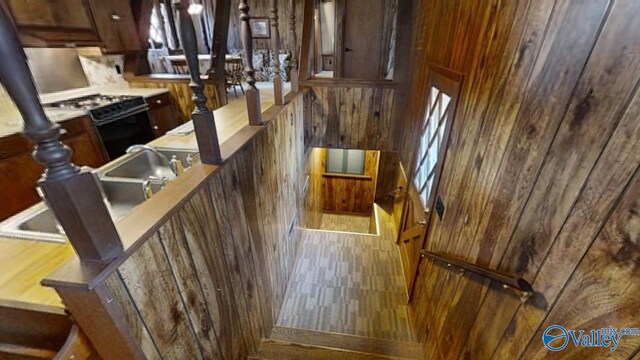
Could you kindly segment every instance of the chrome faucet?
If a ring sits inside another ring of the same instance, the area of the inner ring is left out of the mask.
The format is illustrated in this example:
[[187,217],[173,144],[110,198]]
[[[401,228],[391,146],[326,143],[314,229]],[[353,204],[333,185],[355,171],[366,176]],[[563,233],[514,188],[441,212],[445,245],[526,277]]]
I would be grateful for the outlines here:
[[180,175],[178,166],[176,166],[176,162],[168,159],[167,157],[156,149],[148,145],[141,144],[137,145],[133,145],[126,149],[126,154],[132,154],[140,152],[146,150],[150,151],[156,155],[163,163],[167,167],[177,176]]

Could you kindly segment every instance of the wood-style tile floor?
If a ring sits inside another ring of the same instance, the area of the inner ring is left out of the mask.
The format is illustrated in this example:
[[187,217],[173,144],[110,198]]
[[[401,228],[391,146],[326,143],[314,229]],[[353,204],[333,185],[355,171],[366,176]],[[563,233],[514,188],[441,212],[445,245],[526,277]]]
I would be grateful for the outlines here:
[[302,229],[303,243],[279,318],[278,325],[293,328],[340,333],[401,341],[412,341],[412,333],[409,320],[406,293],[398,248],[395,242],[395,231],[389,214],[378,207],[380,236],[351,234]]
[[366,234],[369,233],[370,228],[371,216],[339,213],[329,213],[325,212],[322,216],[320,230],[348,232],[362,233]]

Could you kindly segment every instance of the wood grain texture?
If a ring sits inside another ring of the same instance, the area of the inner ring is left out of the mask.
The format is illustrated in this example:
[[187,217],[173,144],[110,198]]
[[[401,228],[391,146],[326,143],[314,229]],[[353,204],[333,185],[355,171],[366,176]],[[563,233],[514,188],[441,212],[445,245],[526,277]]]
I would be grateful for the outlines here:
[[298,246],[298,236],[288,234],[298,212],[302,188],[300,172],[301,161],[290,160],[294,154],[303,154],[302,133],[302,95],[280,110],[279,115],[236,156],[223,164],[185,201],[174,215],[121,265],[109,281],[112,294],[123,311],[127,323],[147,356],[153,358],[153,349],[162,358],[240,359],[257,354],[261,339],[268,337],[283,300]]
[[308,148],[305,161],[306,167],[306,174],[305,178],[306,186],[306,191],[304,195],[304,203],[303,220],[300,225],[303,227],[313,229],[319,229],[322,223],[323,211],[323,190],[322,186],[325,167],[324,162],[326,158],[326,148]]
[[405,342],[365,337],[336,333],[332,333],[309,330],[305,330],[276,326],[273,330],[270,339],[280,341],[317,346],[322,346],[337,349],[362,352],[365,353],[386,356],[395,356],[410,359],[424,359],[422,349],[419,343],[415,342]]
[[[426,246],[429,250],[527,278],[537,294],[525,305],[495,284],[474,276],[461,276],[423,259],[411,305],[413,318],[428,355],[437,358],[541,358],[539,337],[553,313],[555,323],[585,324],[592,317],[587,313],[562,310],[561,300],[590,255],[601,227],[613,218],[612,211],[638,164],[638,88],[639,78],[638,43],[628,35],[639,30],[640,4],[632,1],[459,1],[417,0],[414,11],[425,15],[414,19],[412,76],[401,134],[401,163],[410,169],[417,127],[423,117],[426,76],[434,65],[462,73],[464,78],[438,193],[447,207],[442,220],[435,218],[429,224]],[[627,308],[635,304],[622,296],[618,307],[606,305],[621,321],[629,317]],[[607,356],[623,359],[633,354],[638,345],[634,343]],[[609,282],[612,291],[638,275],[634,272]],[[603,279],[618,271],[613,260],[603,263]],[[605,289],[598,296],[608,296]]]
[[320,162],[323,173],[322,181],[323,211],[334,212],[356,213],[370,215],[372,211],[375,198],[378,172],[379,151],[365,151],[364,172],[363,177],[355,176],[334,176],[326,172],[326,150],[322,152],[325,154],[324,160]]
[[316,100],[313,116],[313,125],[312,132],[314,137],[313,146],[333,148],[346,148],[372,150],[387,150],[392,151],[394,147],[394,140],[395,125],[392,120],[395,89],[383,87],[352,87],[348,85],[342,86],[314,86],[313,90]]
[[[128,79],[129,85],[133,88],[169,89],[175,117],[179,124],[189,121],[192,113],[195,108],[195,105],[192,100],[192,93],[189,87],[189,79],[187,75],[184,76],[174,76],[178,79],[166,79],[159,77],[147,76],[135,77]],[[208,80],[204,82],[204,92],[207,98],[207,107],[213,111],[227,104],[227,99],[225,86],[213,80]]]
[[[287,28],[282,24],[288,24],[292,11],[290,1],[279,1],[278,6],[278,12],[280,28],[280,49],[294,51],[293,36],[290,31],[283,31]],[[227,45],[230,51],[238,50],[242,50],[242,45],[240,33],[240,22],[238,16],[232,16],[237,13],[239,0],[232,0],[231,3],[232,14],[229,25]],[[271,0],[257,0],[249,3],[251,17],[269,17],[271,6]],[[296,27],[299,35],[302,28],[302,14],[303,8],[302,3],[298,0],[295,5]],[[266,49],[271,50],[270,39],[254,39],[254,49],[259,50]]]

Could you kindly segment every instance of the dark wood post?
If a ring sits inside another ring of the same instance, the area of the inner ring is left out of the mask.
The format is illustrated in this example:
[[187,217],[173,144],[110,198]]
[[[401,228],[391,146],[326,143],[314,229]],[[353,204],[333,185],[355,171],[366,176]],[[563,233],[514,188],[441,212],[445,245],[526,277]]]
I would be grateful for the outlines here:
[[171,33],[171,36],[174,43],[175,49],[180,49],[180,40],[178,34],[174,16],[173,8],[171,0],[164,0],[164,2],[167,14],[167,19]]
[[[306,81],[310,76],[310,64],[313,59],[311,58],[313,38],[313,28],[314,24],[313,13],[314,13],[313,0],[304,0],[303,17],[302,42],[301,41],[300,54],[299,71],[298,73],[299,77]],[[336,4],[337,7],[342,2],[338,1]]]
[[192,117],[198,145],[201,161],[206,164],[221,164],[222,160],[216,126],[213,111],[206,106],[207,99],[204,93],[204,85],[200,74],[198,56],[196,31],[191,16],[187,11],[189,5],[188,1],[174,0],[178,13],[180,22],[179,27],[186,59],[188,64],[191,79],[190,86],[193,93],[192,100],[195,104],[195,108]]
[[298,82],[299,78],[298,61],[298,45],[297,41],[296,4],[296,0],[290,0],[290,5],[291,13],[289,17],[289,27],[291,32],[292,52],[290,64],[291,68],[290,72],[291,82],[291,90],[296,94],[299,90],[299,86]]
[[102,283],[89,290],[79,289],[71,287],[52,285],[46,284],[54,287],[68,310],[90,340],[100,356],[105,359],[121,359],[142,360],[147,359],[140,344],[126,320],[122,310],[114,299],[113,295],[106,284]]
[[249,88],[246,92],[246,97],[249,120],[249,124],[255,126],[262,125],[262,117],[259,91],[256,86],[255,73],[253,65],[253,44],[252,31],[250,25],[249,7],[247,4],[247,0],[240,0],[240,3],[238,7],[240,14],[239,16],[241,24],[241,34],[246,64],[245,70],[246,78]]
[[281,75],[279,55],[280,55],[280,40],[278,18],[278,0],[271,0],[270,22],[272,30],[271,37],[271,46],[274,56],[274,76],[273,83],[274,89],[275,105],[279,106],[284,104],[284,97],[282,80]]
[[216,80],[219,82],[225,82],[225,58],[227,50],[227,42],[231,8],[231,0],[217,0],[215,10],[214,29],[211,52],[211,62],[210,73],[215,74]]
[[59,126],[52,123],[44,113],[28,66],[26,57],[10,21],[2,10],[0,13],[0,56],[3,60],[0,69],[0,80],[15,103],[25,122],[25,132],[36,144],[34,158],[46,166],[46,171],[39,183],[48,204],[58,219],[78,256],[83,262],[108,262],[123,253],[123,247],[102,195],[98,179],[89,171],[80,169],[71,163],[71,150],[59,141]]

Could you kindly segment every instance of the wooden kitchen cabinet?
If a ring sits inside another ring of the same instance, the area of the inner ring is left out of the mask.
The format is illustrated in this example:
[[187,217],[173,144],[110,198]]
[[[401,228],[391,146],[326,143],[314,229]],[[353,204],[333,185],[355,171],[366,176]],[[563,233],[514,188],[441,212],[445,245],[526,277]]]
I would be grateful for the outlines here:
[[88,0],[0,0],[0,4],[13,20],[19,34],[23,47],[37,47],[64,46],[68,44],[83,45],[101,45],[102,43],[93,19]]
[[[0,200],[0,221],[5,219],[35,204],[41,200],[36,190],[38,180],[42,175],[44,168],[32,157],[34,144],[22,134],[14,134],[0,139]],[[97,168],[106,163],[108,158],[94,129],[90,118],[87,116],[66,121],[61,124],[63,134],[61,138],[64,143],[71,148],[73,152],[72,161],[77,165],[84,165]]]
[[135,52],[140,50],[140,45],[137,36],[137,32],[131,9],[129,0],[89,0],[91,8],[99,35],[104,43],[103,51],[107,53],[118,53]]
[[148,98],[146,100],[149,107],[149,115],[152,129],[156,138],[165,135],[166,132],[178,126],[178,123],[175,117],[174,112],[169,93],[163,94]]

